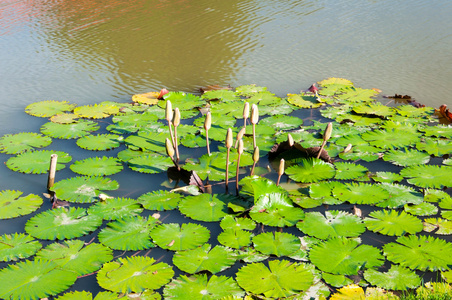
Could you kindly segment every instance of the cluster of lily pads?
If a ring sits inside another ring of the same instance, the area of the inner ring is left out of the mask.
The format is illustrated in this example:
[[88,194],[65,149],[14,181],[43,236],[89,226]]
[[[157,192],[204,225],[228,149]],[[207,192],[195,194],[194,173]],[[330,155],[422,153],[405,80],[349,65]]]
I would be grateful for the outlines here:
[[[50,190],[54,204],[52,209],[42,210],[43,198],[36,194],[22,195],[22,191],[6,190],[0,191],[0,219],[8,219],[34,214],[27,220],[24,231],[0,236],[0,261],[9,264],[0,271],[0,297],[6,299],[37,299],[54,295],[56,299],[115,299],[139,296],[143,299],[251,299],[278,298],[305,299],[343,299],[357,295],[368,299],[397,298],[396,291],[420,288],[424,275],[437,271],[446,282],[452,281],[452,243],[446,239],[452,232],[452,199],[447,188],[452,186],[452,160],[447,157],[452,151],[452,127],[439,124],[432,108],[403,104],[387,106],[376,100],[377,90],[357,88],[347,79],[331,78],[319,82],[319,89],[278,97],[263,87],[248,85],[230,89],[214,89],[199,95],[171,91],[160,98],[157,92],[134,95],[131,103],[103,102],[99,104],[81,106],[65,101],[41,101],[28,105],[25,111],[32,116],[50,118],[36,133],[7,134],[0,138],[0,152],[11,156],[5,164],[10,170],[30,174],[48,173],[51,154],[58,154],[57,171],[68,166],[76,176],[63,179],[57,177]],[[124,168],[144,174],[171,173],[179,186],[147,192],[136,198],[108,196],[109,191],[117,191],[121,183],[109,177],[121,172]],[[38,150],[50,145],[54,139],[75,140],[78,147],[92,151],[102,151],[106,154],[72,162],[71,154],[64,151]],[[90,276],[103,291],[94,296],[86,291],[65,292],[80,278]],[[177,110],[185,124],[178,124],[174,137],[170,137],[165,110],[169,102]],[[167,154],[167,139],[179,142],[190,154],[182,154],[177,162]],[[176,224],[159,219],[161,212],[177,210],[186,217]],[[333,127],[325,148],[326,158],[313,155],[325,139],[323,135],[329,122]],[[259,110],[259,121],[247,126],[249,104]],[[152,257],[154,248],[169,252],[170,260],[163,262]],[[223,189],[225,178],[239,179],[237,191]],[[273,180],[282,160],[285,176],[278,185]],[[217,223],[222,230],[217,236],[211,234],[208,224]],[[228,130],[238,137],[235,147],[226,141]],[[398,172],[373,170],[391,164]],[[102,121],[109,120],[108,126],[100,133]],[[123,147],[116,155],[108,155],[110,150]],[[92,241],[85,238],[97,231]],[[56,241],[43,247],[43,241]],[[375,240],[386,240],[375,247]],[[212,120],[206,127],[206,116]]]

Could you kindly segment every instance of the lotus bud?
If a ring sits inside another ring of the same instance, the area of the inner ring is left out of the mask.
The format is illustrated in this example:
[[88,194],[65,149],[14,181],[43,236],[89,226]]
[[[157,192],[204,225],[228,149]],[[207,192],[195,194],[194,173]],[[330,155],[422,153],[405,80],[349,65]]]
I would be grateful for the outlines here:
[[180,125],[180,121],[181,117],[179,109],[176,107],[174,110],[174,116],[173,125],[176,127]]
[[235,148],[239,147],[238,146],[238,141],[242,139],[244,134],[245,134],[246,130],[245,126],[244,128],[243,126],[242,128],[238,133],[236,139]]
[[294,140],[290,133],[288,135],[288,142],[290,147],[292,147],[294,144]]
[[166,106],[166,113],[165,117],[168,122],[172,122],[171,121],[173,117],[173,114],[172,105],[170,101],[168,100],[167,99]]
[[279,176],[282,176],[284,174],[285,164],[285,160],[283,159],[281,159],[280,162],[278,173]]
[[256,104],[253,104],[251,110],[251,116],[250,120],[252,124],[257,124],[259,119],[259,115],[258,108]]
[[206,115],[204,124],[204,128],[207,132],[211,127],[211,114],[209,111]]
[[313,84],[312,84],[310,88],[309,87],[308,91],[315,94],[318,92],[318,88],[317,88],[315,83]]
[[249,103],[247,102],[245,102],[244,107],[243,114],[243,118],[245,119],[249,118]]
[[350,152],[352,148],[352,144],[348,144],[344,150],[342,151],[345,153],[349,152],[349,150]]
[[327,124],[327,126],[324,133],[324,141],[326,141],[330,139],[331,138],[333,126],[331,122]]
[[253,158],[254,163],[257,163],[259,160],[259,148],[257,145],[254,149]]
[[232,134],[233,136],[232,129],[230,128],[228,128],[226,136],[226,148],[229,149],[232,147],[233,142],[233,138]]
[[171,159],[173,159],[175,151],[170,140],[167,137],[165,142],[166,150],[166,151],[168,155]]
[[165,88],[164,88],[162,89],[161,89],[157,97],[157,99],[162,100],[164,95],[170,92]]
[[240,155],[242,154],[244,150],[244,146],[243,141],[241,138],[238,142],[238,154]]

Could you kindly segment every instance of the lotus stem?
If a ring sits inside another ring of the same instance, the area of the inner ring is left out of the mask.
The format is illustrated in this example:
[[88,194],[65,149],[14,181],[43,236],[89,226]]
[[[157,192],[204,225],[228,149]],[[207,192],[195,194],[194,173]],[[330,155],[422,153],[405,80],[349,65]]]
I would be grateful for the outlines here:
[[254,148],[258,145],[256,145],[256,141],[255,126],[258,122],[259,117],[258,108],[256,104],[253,104],[251,110],[251,116],[250,120],[252,124],[253,128],[253,146]]
[[176,161],[179,162],[179,152],[178,147],[177,132],[177,128],[180,124],[180,120],[181,118],[179,109],[176,107],[174,110],[174,117],[173,121],[174,131],[174,145],[176,156]]
[[239,187],[238,189],[239,183],[239,170],[241,154],[243,153],[243,147],[244,149],[243,141],[241,138],[238,143],[238,156],[237,161],[236,178],[236,194],[238,197],[239,193]]
[[48,191],[54,184],[55,176],[57,164],[57,160],[58,156],[57,154],[51,154],[51,158],[50,162],[48,178],[47,187]]
[[230,148],[231,148],[233,143],[232,130],[231,128],[228,128],[226,136],[226,145],[227,151],[226,164],[225,183],[225,187],[226,193],[228,192],[229,170],[229,164],[230,152]]
[[242,128],[237,135],[236,140],[235,146],[236,150],[238,146],[238,141],[243,138],[244,133],[245,135],[246,129],[247,128],[243,127]]
[[257,145],[254,149],[253,158],[253,165],[251,171],[250,176],[253,176],[255,167],[257,163],[259,160],[259,148]]
[[243,113],[244,122],[244,126],[246,129],[246,123],[247,119],[249,116],[249,104],[250,103],[246,102],[245,101]]
[[210,150],[208,134],[208,132],[211,127],[211,113],[209,112],[207,112],[204,124],[204,128],[206,133],[206,137],[207,151],[209,156],[211,155]]
[[166,103],[165,119],[166,119],[168,123],[171,140],[174,148],[175,146],[174,136],[173,133],[171,123],[172,123],[173,115],[172,105],[170,101],[168,99]]
[[323,141],[319,151],[317,155],[317,159],[320,158],[321,154],[326,143],[330,138],[332,133],[332,122],[328,123],[323,136]]
[[286,160],[282,159],[280,161],[278,173],[278,177],[276,185],[278,186],[279,185],[281,176],[284,174],[285,165],[285,161]]
[[180,168],[178,164],[174,159],[175,150],[174,149],[171,142],[168,138],[166,138],[165,143],[166,152],[167,154],[171,159],[174,165],[177,167],[178,171],[180,171]]

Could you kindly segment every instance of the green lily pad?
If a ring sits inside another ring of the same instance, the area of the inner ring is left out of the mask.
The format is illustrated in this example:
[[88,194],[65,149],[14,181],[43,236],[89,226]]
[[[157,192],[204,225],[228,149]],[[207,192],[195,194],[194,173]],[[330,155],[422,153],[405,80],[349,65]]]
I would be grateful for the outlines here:
[[42,148],[47,146],[51,144],[52,140],[50,137],[35,133],[22,132],[17,134],[9,134],[5,135],[0,138],[0,152],[8,154],[18,154],[27,151],[31,151],[37,148]]
[[426,218],[425,220],[424,218],[424,223],[423,230],[427,232],[430,232],[441,235],[451,235],[452,233],[452,221],[439,218]]
[[452,146],[449,139],[434,138],[430,138],[426,137],[423,141],[417,143],[416,146],[417,149],[423,151],[427,152],[430,155],[440,157],[444,155],[447,155],[452,153]]
[[374,211],[370,213],[368,218],[365,218],[364,222],[369,230],[383,234],[393,236],[399,236],[407,234],[414,234],[420,232],[423,228],[422,221],[416,217],[406,213],[403,211],[399,212],[394,210],[381,210],[377,211]]
[[57,243],[53,243],[42,249],[35,255],[39,259],[53,261],[59,265],[62,269],[74,271],[79,276],[85,275],[96,271],[101,268],[101,265],[113,259],[113,251],[110,249],[98,243],[93,243],[86,245],[84,241],[78,240],[66,240],[63,244]]
[[311,261],[316,267],[325,272],[328,272],[333,274],[354,275],[363,267],[370,268],[381,266],[384,262],[384,258],[379,249],[368,245],[359,245],[359,242],[353,239],[341,238],[332,238],[311,248],[309,256]]
[[254,248],[260,252],[267,255],[275,255],[279,257],[282,256],[288,256],[300,249],[301,245],[299,238],[291,234],[282,232],[265,232],[267,233],[262,233],[253,237]]
[[220,100],[226,102],[232,102],[240,99],[239,98],[238,96],[234,91],[223,89],[221,90],[211,90],[206,92],[202,94],[201,98],[209,100]]
[[185,215],[195,220],[210,222],[218,221],[227,215],[227,203],[230,196],[226,195],[215,194],[211,195],[211,194],[204,193],[196,196],[188,196],[182,199],[179,204],[179,210]]
[[43,125],[40,129],[42,133],[53,138],[66,139],[72,139],[79,138],[83,136],[87,135],[99,129],[100,127],[98,123],[88,120],[81,120],[77,122],[69,124],[61,124],[50,122]]
[[141,206],[136,200],[129,198],[111,198],[104,201],[99,202],[91,206],[88,210],[88,214],[92,214],[97,215],[105,220],[116,220],[127,217],[131,217],[139,215],[143,210]]
[[268,267],[261,263],[255,263],[244,266],[237,273],[237,281],[240,286],[247,291],[256,294],[262,294],[268,298],[278,298],[287,297],[307,290],[313,283],[314,276],[305,264],[294,263],[284,260],[273,260],[268,262]]
[[153,174],[160,173],[166,171],[170,167],[174,165],[170,157],[167,156],[150,154],[151,155],[145,155],[133,158],[127,161],[128,166],[133,170],[142,173]]
[[323,105],[323,103],[318,102],[317,97],[313,96],[304,95],[296,94],[288,94],[288,98],[287,101],[291,104],[298,107],[305,108],[315,108],[319,107]]
[[319,212],[312,212],[306,213],[304,219],[297,223],[297,228],[301,230],[304,233],[324,240],[329,238],[342,236],[343,237],[357,237],[365,231],[365,227],[360,218],[352,214],[336,210],[326,211],[324,216]]
[[353,281],[344,275],[337,275],[323,272],[322,275],[322,279],[328,284],[334,287],[342,287],[353,283]]
[[384,245],[383,248],[385,254],[388,260],[414,270],[415,269],[425,271],[448,270],[450,265],[452,264],[452,244],[444,240],[428,236],[423,236],[409,235],[397,238],[396,243],[392,242]]
[[142,250],[151,248],[155,246],[152,242],[149,234],[152,229],[156,227],[158,221],[152,217],[145,218],[140,216],[135,216],[133,217],[127,217],[108,223],[106,227],[100,231],[98,235],[99,241],[103,244],[113,249],[120,250]]
[[32,194],[23,197],[19,197],[24,193],[20,191],[4,190],[0,192],[0,205],[2,208],[0,211],[0,219],[8,219],[13,218],[24,215],[29,214],[35,211],[41,206],[43,202],[42,198],[36,195]]
[[420,131],[423,131],[425,136],[432,136],[448,138],[452,138],[452,127],[447,126],[443,125],[439,125],[435,126],[427,126],[420,129]]
[[124,141],[127,146],[128,147],[133,150],[153,151],[159,153],[165,153],[165,141],[169,135],[168,131],[159,133],[158,132],[140,131],[137,134],[127,137]]
[[137,292],[141,292],[147,289],[155,290],[161,287],[168,283],[174,275],[174,272],[168,264],[162,262],[156,263],[155,259],[145,256],[131,256],[133,257],[120,258],[116,261],[105,263],[97,274],[97,280],[100,286],[105,289],[110,291],[124,293]]
[[347,201],[352,204],[363,204],[374,205],[385,200],[389,198],[389,192],[380,186],[376,185],[360,183],[353,183],[345,183],[344,185],[338,186],[333,189],[333,195],[337,198],[342,201]]
[[226,297],[239,297],[240,299],[244,296],[244,292],[237,284],[234,279],[229,277],[212,275],[209,279],[206,274],[198,274],[200,275],[186,276],[182,275],[175,279],[165,286],[164,291],[164,295],[165,299],[179,299],[202,300],[229,299]]
[[400,174],[406,178],[407,178],[408,183],[421,187],[426,188],[441,188],[445,186],[448,187],[452,186],[452,178],[450,175],[452,171],[452,167],[447,166],[427,165],[418,165],[416,166],[406,167],[400,171]]
[[309,189],[309,193],[310,197],[314,199],[318,199],[322,201],[322,203],[330,205],[339,204],[343,203],[345,201],[342,201],[334,197],[332,193],[334,189],[335,188],[343,185],[343,183],[336,181],[325,181],[316,183],[310,185]]
[[372,146],[366,145],[357,145],[359,146],[354,146],[351,151],[345,153],[341,152],[339,155],[340,158],[344,160],[363,160],[369,162],[379,159],[382,154],[378,151],[383,151],[380,149]]
[[386,117],[395,114],[395,112],[394,108],[390,107],[389,107],[378,102],[374,103],[372,103],[360,104],[353,107],[353,111],[360,114],[368,114],[375,115],[383,117]]
[[227,215],[222,219],[220,223],[220,227],[225,230],[228,229],[235,229],[250,230],[254,230],[256,226],[256,224],[252,219],[246,218],[241,218],[235,217],[231,215]]
[[42,117],[47,118],[56,115],[60,113],[72,111],[76,106],[75,104],[71,104],[67,101],[44,100],[46,101],[42,101],[29,104],[25,109],[25,112],[30,115],[38,117]]
[[80,106],[74,109],[74,114],[78,115],[84,118],[97,119],[102,119],[118,113],[119,111],[119,107],[110,103],[99,103],[101,104],[88,105]]
[[284,116],[276,115],[278,116],[274,116],[263,119],[260,123],[261,124],[268,125],[273,127],[279,130],[289,130],[294,129],[299,127],[303,124],[303,120],[299,118],[291,116]]
[[317,182],[322,180],[329,179],[335,176],[336,172],[334,168],[331,164],[324,162],[323,160],[314,158],[315,159],[302,159],[298,165],[292,166],[286,169],[285,173],[293,180],[304,183],[310,183]]
[[430,155],[424,152],[418,151],[414,149],[407,149],[405,148],[401,150],[390,150],[383,155],[383,160],[388,161],[396,165],[401,166],[411,166],[415,165],[426,164],[430,161]]
[[376,172],[374,176],[372,178],[374,181],[382,183],[388,183],[399,182],[403,180],[403,176],[399,175],[401,174],[390,172]]
[[377,207],[392,208],[398,208],[403,206],[406,204],[412,204],[417,205],[423,203],[423,194],[419,192],[408,186],[397,184],[382,183],[380,186],[389,192],[389,198],[382,202],[376,204]]
[[49,240],[60,239],[58,240],[76,238],[87,234],[97,229],[102,223],[102,218],[94,215],[88,215],[85,209],[72,207],[68,208],[62,207],[56,209],[48,210],[40,213],[29,219],[25,225],[25,231],[32,236],[41,239]]
[[72,113],[61,113],[56,115],[55,115],[50,118],[50,121],[54,123],[63,124],[67,124],[76,123],[78,120],[79,118],[80,117]]
[[336,172],[335,179],[340,180],[349,180],[358,178],[364,176],[368,170],[367,168],[361,165],[352,163],[344,162],[337,162],[336,164],[335,162]]
[[422,202],[422,203],[414,205],[406,204],[404,206],[404,210],[408,213],[419,216],[429,216],[434,215],[438,212],[438,208],[434,205],[430,203],[424,202]]
[[110,150],[119,147],[121,144],[122,137],[118,135],[114,134],[100,134],[96,135],[87,135],[78,139],[76,144],[83,149],[100,151],[103,150]]
[[253,235],[251,232],[240,229],[234,228],[227,228],[217,236],[218,242],[223,245],[230,248],[237,249],[242,249],[242,248],[250,245],[251,243],[251,237],[252,239]]
[[61,151],[40,150],[38,151],[25,152],[13,157],[9,158],[6,163],[6,166],[10,169],[14,171],[29,174],[43,174],[48,173],[50,163],[51,155],[54,154],[58,155],[57,163],[56,168],[57,171],[61,170],[65,168],[64,164],[69,162],[73,159],[69,154]]
[[164,99],[165,101],[159,101],[158,106],[165,108],[166,106],[166,101],[171,101],[172,107],[176,107],[180,109],[182,111],[186,110],[190,110],[196,107],[202,107],[205,103],[205,101],[203,100],[198,96],[189,93],[179,92],[169,92],[168,94],[164,95]]
[[369,131],[362,134],[362,138],[366,141],[370,143],[370,145],[378,147],[384,149],[391,149],[398,148],[407,147],[411,145],[415,145],[420,139],[417,134],[402,130],[393,130],[379,130]]
[[76,273],[68,270],[62,269],[55,262],[37,259],[39,260],[29,261],[27,260],[7,267],[0,270],[0,282],[3,282],[0,286],[0,297],[4,299],[39,299],[58,294],[64,291],[72,285],[76,281],[77,277]]
[[173,264],[183,271],[192,274],[204,271],[208,271],[213,274],[220,272],[231,267],[235,263],[236,259],[235,255],[232,250],[222,246],[217,246],[213,247],[207,243],[197,248],[190,250],[176,252],[173,257]]
[[72,171],[78,174],[89,176],[106,176],[115,174],[120,172],[124,168],[120,160],[116,158],[103,156],[104,157],[94,157],[88,158],[83,160],[75,161],[70,167]]
[[181,225],[174,223],[168,224],[163,224],[156,227],[152,230],[150,234],[152,238],[157,245],[162,248],[176,251],[193,249],[205,243],[209,240],[210,236],[210,231],[204,226],[191,223],[184,223]]
[[182,194],[166,191],[160,190],[146,193],[138,197],[137,201],[142,204],[145,209],[162,211],[165,210],[171,210],[177,208],[179,203],[182,198]]
[[101,191],[110,190],[115,190],[119,188],[119,185],[117,181],[108,178],[98,177],[78,176],[62,180],[55,183],[51,190],[55,192],[58,198],[71,202],[80,203],[91,203],[97,201],[99,195]]
[[41,243],[30,236],[26,234],[22,233],[15,233],[13,234],[5,234],[0,237],[0,261],[6,262],[13,261],[18,261],[16,260],[27,258],[33,255],[42,247]]
[[407,268],[397,265],[392,265],[388,272],[381,272],[371,269],[366,270],[364,273],[364,277],[370,284],[375,285],[382,288],[390,290],[404,290],[416,288],[421,284],[421,280],[417,274]]

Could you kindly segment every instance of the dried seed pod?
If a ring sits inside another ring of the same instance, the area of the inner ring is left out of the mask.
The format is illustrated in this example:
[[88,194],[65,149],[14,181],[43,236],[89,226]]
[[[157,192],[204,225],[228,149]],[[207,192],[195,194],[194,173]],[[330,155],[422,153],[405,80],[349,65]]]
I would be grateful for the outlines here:
[[232,129],[230,128],[228,128],[226,136],[226,148],[229,149],[232,147],[233,141],[233,136]]
[[167,99],[166,106],[166,112],[165,117],[168,122],[172,122],[171,121],[173,117],[173,114],[172,105],[170,101],[168,100]]
[[257,124],[259,119],[259,115],[258,108],[256,104],[253,104],[251,110],[251,116],[250,120],[252,124]]
[[205,119],[204,126],[204,128],[207,132],[211,127],[211,113],[209,112],[207,112]]
[[174,110],[174,114],[173,125],[176,127],[180,125],[180,121],[181,117],[179,109],[176,107]]

